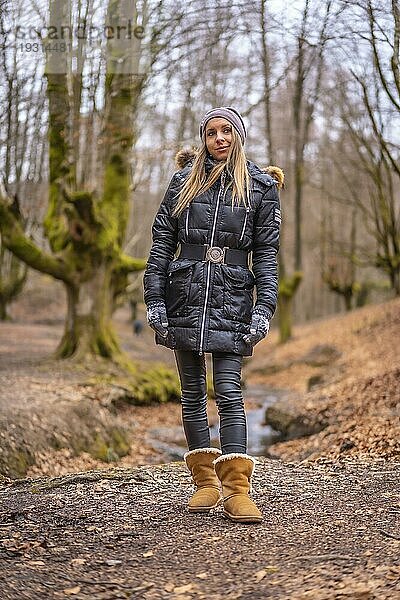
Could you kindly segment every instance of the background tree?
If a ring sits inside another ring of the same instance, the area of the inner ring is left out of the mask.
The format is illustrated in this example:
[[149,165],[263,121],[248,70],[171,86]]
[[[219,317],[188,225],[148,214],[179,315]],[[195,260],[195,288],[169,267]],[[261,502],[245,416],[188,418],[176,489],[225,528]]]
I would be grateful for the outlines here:
[[396,295],[400,295],[400,200],[398,189],[400,174],[399,152],[400,148],[398,141],[393,135],[396,130],[395,123],[400,124],[400,3],[396,0],[392,0],[391,4],[384,7],[369,0],[362,8],[361,17],[365,16],[368,23],[367,47],[370,49],[372,70],[365,67],[361,73],[351,68],[353,79],[357,82],[362,103],[371,133],[366,136],[361,118],[351,121],[345,116],[345,121],[350,130],[354,146],[369,177],[369,209],[362,203],[364,215],[372,229],[376,244],[376,250],[374,258],[375,266],[385,272]]
[[[1,235],[0,237],[0,320],[6,320],[10,319],[7,309],[8,305],[21,293],[27,276],[27,266],[6,249],[1,242]],[[11,211],[15,214],[15,218],[21,222],[21,215],[18,203],[18,199],[16,196],[11,206]]]
[[[0,14],[0,96],[2,107],[0,114],[0,138],[2,142],[0,152],[0,182],[3,195],[8,192],[11,197],[11,211],[26,234],[32,236],[37,229],[38,220],[42,211],[42,171],[45,153],[44,135],[41,119],[41,114],[45,97],[43,86],[34,86],[37,75],[37,68],[25,70],[18,60],[16,46],[8,47],[5,33],[9,26],[10,12],[8,4],[4,2]],[[0,231],[0,320],[8,318],[8,306],[22,291],[27,279],[27,265],[6,249]]]
[[[332,156],[341,180],[345,182],[349,193],[350,202],[355,206],[365,232],[364,243],[357,243],[352,260],[365,267],[372,266],[385,273],[395,294],[399,295],[400,277],[400,199],[398,191],[400,147],[396,135],[396,124],[400,125],[400,95],[399,46],[400,34],[399,3],[395,1],[385,6],[369,0],[363,4],[356,2],[343,2],[342,35],[348,38],[347,46],[357,59],[351,66],[344,63],[334,70],[334,87],[332,95],[335,106],[332,110],[336,117],[334,127],[340,140],[342,160],[338,161]],[[350,35],[354,29],[354,22],[360,26],[356,28],[357,36]]]
[[[303,215],[303,198],[306,162],[305,157],[306,147],[310,140],[310,131],[321,89],[323,73],[325,48],[328,40],[330,24],[333,17],[331,1],[313,7],[314,10],[323,9],[323,16],[320,22],[311,14],[312,9],[311,2],[305,0],[300,28],[296,36],[295,73],[291,86],[292,115],[294,156],[293,167],[294,175],[293,179],[294,189],[294,272],[289,276],[286,266],[283,251],[281,254],[279,268],[280,272],[279,295],[278,302],[280,335],[281,343],[291,338],[292,326],[292,301],[303,278],[303,245],[302,241]],[[317,20],[318,28],[314,26],[315,20]]]
[[[4,244],[18,257],[34,268],[61,280],[65,286],[69,303],[64,334],[56,353],[59,357],[73,356],[79,359],[89,354],[97,354],[109,358],[120,358],[119,346],[111,325],[111,316],[115,306],[115,301],[126,285],[128,272],[145,268],[144,259],[134,259],[122,252],[127,220],[131,176],[130,155],[135,139],[134,119],[139,97],[146,78],[140,71],[141,37],[133,36],[129,45],[117,39],[108,39],[104,48],[105,60],[99,62],[95,83],[89,75],[89,90],[99,82],[103,90],[99,150],[93,148],[99,168],[94,181],[86,177],[78,156],[85,143],[80,117],[85,108],[84,84],[86,75],[85,68],[90,59],[90,49],[82,42],[61,54],[49,39],[45,40],[48,109],[49,167],[49,203],[44,225],[51,252],[42,250],[26,237],[4,197],[0,206],[1,225]],[[86,5],[50,0],[50,22],[59,32],[62,25],[76,25],[83,22],[82,11]],[[108,26],[116,28],[128,15],[133,17],[133,27],[138,25],[138,14],[134,1],[118,2],[109,0],[106,15]],[[155,27],[151,43],[156,44],[159,30]],[[145,10],[141,17],[147,19]]]
[[[379,8],[379,2],[302,0],[288,10],[266,0],[225,4],[198,0],[186,6],[150,0],[139,4],[113,1],[95,8],[93,2],[72,0],[66,5],[40,0],[36,10],[60,11],[67,24],[108,25],[124,5],[134,17],[132,24],[144,25],[145,38],[133,41],[126,56],[122,47],[103,37],[98,45],[76,40],[64,55],[65,63],[60,71],[49,67],[53,57],[37,62],[40,67],[30,99],[39,115],[39,141],[48,135],[41,172],[51,191],[41,194],[45,217],[44,226],[31,245],[21,233],[9,210],[15,189],[8,182],[8,201],[2,203],[2,239],[19,256],[62,281],[68,294],[68,323],[58,354],[64,356],[98,353],[110,357],[119,351],[111,323],[112,313],[126,295],[128,280],[137,295],[143,262],[133,261],[132,256],[147,256],[151,241],[151,224],[166,185],[174,170],[174,154],[180,145],[198,143],[198,120],[205,110],[216,104],[234,105],[244,114],[249,133],[245,144],[248,157],[263,167],[275,162],[286,174],[286,190],[282,197],[283,226],[280,259],[280,319],[283,340],[291,334],[291,323],[343,310],[342,298],[322,281],[320,256],[324,243],[327,258],[347,287],[355,272],[355,285],[368,281],[379,285],[391,266],[395,291],[398,214],[397,176],[398,142],[393,134],[398,116],[396,82],[398,3]],[[333,242],[320,236],[321,216],[329,208],[335,217],[324,231]],[[355,253],[352,249],[351,215],[357,209]],[[361,22],[368,25],[367,35],[358,37],[353,31]],[[7,58],[13,86],[22,79]],[[27,194],[19,193],[21,212],[26,217]],[[23,162],[32,172],[39,160],[34,155]],[[126,78],[126,67],[143,74],[143,78]],[[377,268],[377,227],[382,239],[379,252],[381,267]],[[35,95],[41,86],[46,94],[44,106]],[[371,300],[380,296],[377,290],[371,290]],[[128,62],[136,59],[142,69]],[[382,227],[385,219],[395,225]],[[377,171],[382,182],[377,186]],[[23,139],[23,125],[18,138]]]

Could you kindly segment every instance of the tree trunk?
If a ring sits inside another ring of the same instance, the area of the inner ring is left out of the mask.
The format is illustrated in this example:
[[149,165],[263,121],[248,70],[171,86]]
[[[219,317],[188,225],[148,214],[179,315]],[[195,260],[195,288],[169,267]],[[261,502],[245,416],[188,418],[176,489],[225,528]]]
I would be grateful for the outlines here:
[[355,307],[358,308],[362,307],[366,305],[368,300],[368,296],[371,288],[367,283],[362,283],[357,293],[356,292],[355,303]]
[[398,265],[397,268],[391,268],[390,271],[389,275],[391,287],[394,292],[396,296],[400,296],[400,273]]
[[267,29],[268,18],[267,11],[267,4],[266,0],[261,0],[260,13],[261,36],[262,54],[261,53],[262,61],[264,92],[264,103],[263,101],[266,134],[265,138],[266,144],[266,157],[267,163],[273,165],[275,160],[275,150],[273,140],[274,142],[272,127],[273,123],[271,105],[271,67],[270,54],[267,37],[268,30]]
[[346,293],[345,291],[343,295],[345,306],[346,311],[351,311],[352,309],[352,301],[353,295],[352,291],[347,291]]
[[7,312],[7,304],[1,296],[0,297],[0,321],[6,321],[10,319]]
[[63,337],[55,353],[57,358],[67,358],[72,357],[78,360],[84,359],[91,355],[97,355],[110,359],[117,359],[121,354],[117,338],[114,332],[111,321],[113,301],[112,297],[112,287],[110,283],[112,275],[112,268],[110,264],[101,266],[96,272],[95,276],[88,282],[76,286],[65,284],[67,294],[68,308]]
[[287,296],[280,293],[278,300],[279,318],[280,343],[285,343],[291,338],[292,334],[292,304],[293,296]]
[[303,273],[297,270],[291,277],[285,276],[284,269],[282,270],[279,282],[278,307],[279,311],[279,320],[280,342],[284,343],[291,338],[292,326],[292,301],[297,289],[301,282],[303,277]]
[[21,292],[24,286],[27,276],[27,266],[11,253],[7,251],[0,242],[0,321],[10,320],[7,311],[7,307]]

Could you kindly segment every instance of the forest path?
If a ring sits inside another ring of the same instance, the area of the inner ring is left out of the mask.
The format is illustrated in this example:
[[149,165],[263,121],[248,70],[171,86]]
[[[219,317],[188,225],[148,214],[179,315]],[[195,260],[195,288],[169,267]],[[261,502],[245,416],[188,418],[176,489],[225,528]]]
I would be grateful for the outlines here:
[[192,489],[188,472],[182,462],[72,474],[57,478],[4,481],[0,487],[0,590],[2,599],[41,598],[113,599],[124,598],[189,600],[199,598],[218,600],[277,598],[288,600],[362,599],[393,600],[400,598],[400,574],[399,495],[400,463],[383,461],[365,463],[349,460],[297,464],[260,458],[254,477],[254,498],[264,515],[263,523],[248,525],[232,523],[224,518],[220,507],[207,515],[187,513],[186,503]]

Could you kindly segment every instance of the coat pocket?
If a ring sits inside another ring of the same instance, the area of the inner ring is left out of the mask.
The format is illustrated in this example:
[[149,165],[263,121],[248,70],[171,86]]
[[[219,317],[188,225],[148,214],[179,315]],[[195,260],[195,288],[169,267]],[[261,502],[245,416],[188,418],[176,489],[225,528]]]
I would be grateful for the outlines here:
[[229,268],[224,271],[224,292],[223,309],[225,316],[231,319],[241,321],[247,323],[251,323],[251,315],[253,304],[253,298],[255,278],[253,274],[250,270]]
[[193,269],[193,265],[186,262],[182,263],[175,261],[170,264],[167,276],[166,287],[166,302],[167,316],[177,316],[187,314],[188,308],[187,302],[189,294]]

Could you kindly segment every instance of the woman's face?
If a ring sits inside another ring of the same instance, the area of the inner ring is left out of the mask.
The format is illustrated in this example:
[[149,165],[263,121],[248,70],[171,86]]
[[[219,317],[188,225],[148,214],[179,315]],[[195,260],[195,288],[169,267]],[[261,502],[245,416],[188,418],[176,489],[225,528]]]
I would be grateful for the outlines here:
[[206,125],[205,136],[206,147],[209,153],[217,160],[225,160],[228,155],[230,146],[232,142],[232,126],[230,122],[221,117],[217,117],[210,119]]

